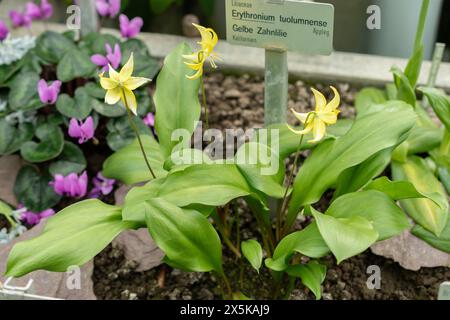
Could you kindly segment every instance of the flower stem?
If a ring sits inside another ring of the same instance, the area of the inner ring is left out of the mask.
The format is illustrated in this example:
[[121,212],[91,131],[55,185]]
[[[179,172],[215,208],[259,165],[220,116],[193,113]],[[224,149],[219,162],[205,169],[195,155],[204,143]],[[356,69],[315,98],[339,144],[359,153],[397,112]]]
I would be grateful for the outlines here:
[[126,99],[124,99],[124,100],[126,107],[128,118],[131,126],[138,140],[140,148],[144,158],[146,164],[153,179],[156,179],[156,176],[153,171],[150,164],[144,149],[143,144],[140,137],[138,129],[132,118],[132,114],[128,106]]
[[204,110],[205,118],[205,124],[206,124],[205,128],[208,129],[209,127],[209,118],[207,104],[206,97],[206,93],[204,83],[204,78],[202,75],[201,79],[201,83],[202,101]]

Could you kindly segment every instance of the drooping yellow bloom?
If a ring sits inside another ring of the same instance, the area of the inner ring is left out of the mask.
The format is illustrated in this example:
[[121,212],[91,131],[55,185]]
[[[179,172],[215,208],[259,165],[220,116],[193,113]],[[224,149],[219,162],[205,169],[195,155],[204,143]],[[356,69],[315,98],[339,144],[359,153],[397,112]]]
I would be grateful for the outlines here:
[[109,65],[109,78],[104,77],[104,73],[99,75],[102,88],[106,90],[105,103],[112,105],[117,104],[121,100],[130,111],[137,115],[137,102],[133,91],[145,84],[151,81],[151,79],[140,77],[134,77],[132,76],[134,69],[134,63],[133,52],[128,61],[119,72],[113,69],[111,65]]
[[188,55],[183,55],[183,58],[187,60],[185,63],[188,67],[197,72],[191,76],[187,76],[187,78],[192,80],[200,78],[203,74],[204,63],[208,60],[213,68],[218,68],[214,60],[218,58],[217,54],[213,51],[218,42],[218,37],[216,33],[213,29],[204,27],[196,24],[192,24],[197,28],[200,33],[201,37],[201,41],[197,43],[201,45],[201,50],[195,53]]
[[313,132],[314,139],[309,141],[311,143],[315,143],[321,141],[326,134],[326,126],[336,124],[339,112],[338,108],[340,104],[340,97],[339,93],[335,88],[331,86],[335,96],[328,104],[327,101],[323,94],[312,87],[311,89],[314,93],[316,105],[315,110],[308,113],[299,113],[292,109],[292,111],[298,120],[304,125],[304,129],[299,131],[294,129],[289,126],[288,127],[292,132],[298,135],[304,135]]

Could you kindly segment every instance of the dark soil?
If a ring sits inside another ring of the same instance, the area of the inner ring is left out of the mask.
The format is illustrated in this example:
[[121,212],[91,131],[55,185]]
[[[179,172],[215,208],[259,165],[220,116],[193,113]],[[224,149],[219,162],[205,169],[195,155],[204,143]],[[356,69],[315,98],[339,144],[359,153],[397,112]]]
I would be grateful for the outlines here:
[[[348,260],[337,266],[334,259],[329,257],[322,260],[329,268],[323,287],[323,299],[330,300],[347,299],[436,299],[439,284],[444,281],[450,279],[450,269],[444,268],[423,269],[418,272],[407,271],[391,260],[376,256],[368,252]],[[96,257],[94,275],[95,293],[99,299],[179,299],[187,300],[194,299],[221,299],[223,296],[221,280],[210,273],[190,273],[174,270],[164,265],[146,272],[135,272],[136,263],[125,259],[121,251],[111,245]],[[223,130],[227,128],[254,128],[263,126],[264,85],[261,78],[245,75],[241,77],[224,75],[217,73],[207,77],[205,86],[208,96],[210,127]],[[274,299],[274,285],[266,268],[259,276],[247,263],[241,264],[228,249],[224,247],[225,272],[228,276],[234,291],[239,291],[255,299]],[[314,100],[306,84],[300,81],[289,86],[290,97],[289,106],[301,112],[311,110],[314,106]],[[240,233],[243,240],[259,237],[253,233],[257,226],[243,203],[239,201],[234,216],[240,215]],[[355,112],[352,107],[356,90],[347,84],[338,84],[337,88],[342,96],[341,117],[354,117]],[[366,283],[369,276],[366,272],[370,265],[378,265],[381,270],[381,288],[377,290],[368,290]],[[314,295],[298,283],[289,299],[302,300],[314,299]],[[319,83],[314,87],[330,96],[331,90]],[[289,115],[289,122],[296,125],[296,119]],[[161,279],[165,280],[164,287],[161,287]]]

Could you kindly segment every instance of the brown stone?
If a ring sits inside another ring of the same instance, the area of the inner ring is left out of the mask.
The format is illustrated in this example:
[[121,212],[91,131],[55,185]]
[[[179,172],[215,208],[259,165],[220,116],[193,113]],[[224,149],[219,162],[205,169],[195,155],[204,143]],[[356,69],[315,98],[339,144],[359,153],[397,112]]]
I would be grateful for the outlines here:
[[[94,266],[92,260],[80,268],[80,289],[69,289],[68,282],[70,285],[70,273],[59,273],[44,271],[36,271],[17,279],[15,279],[9,284],[15,286],[26,286],[29,280],[33,278],[33,284],[32,289],[29,293],[46,297],[71,300],[97,300],[94,293],[92,277]],[[0,246],[0,283],[3,283],[7,280],[4,275],[6,268],[7,258],[13,246],[17,243],[37,237],[42,231],[47,220],[43,220],[39,225],[28,231],[8,245]]]
[[16,155],[6,156],[0,157],[0,199],[12,205],[17,207],[18,203],[13,191],[17,175],[23,163],[20,157]]

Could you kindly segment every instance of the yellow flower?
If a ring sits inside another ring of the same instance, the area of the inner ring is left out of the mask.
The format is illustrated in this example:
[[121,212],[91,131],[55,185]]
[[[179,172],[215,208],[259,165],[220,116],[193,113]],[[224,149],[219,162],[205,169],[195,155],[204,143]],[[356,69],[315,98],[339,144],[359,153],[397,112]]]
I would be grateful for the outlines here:
[[109,78],[104,77],[104,73],[99,75],[102,88],[106,90],[105,102],[111,105],[115,105],[121,100],[128,109],[137,115],[137,102],[133,91],[152,80],[140,77],[134,77],[132,76],[134,69],[134,63],[133,52],[128,61],[119,72],[113,69],[111,65],[109,65]]
[[214,59],[218,59],[217,54],[213,51],[218,42],[218,37],[216,33],[213,29],[204,27],[196,24],[192,24],[197,28],[200,33],[201,37],[201,41],[197,43],[201,45],[201,50],[195,53],[188,55],[183,55],[183,58],[187,60],[185,63],[188,67],[197,72],[191,76],[187,76],[187,78],[192,80],[200,78],[203,74],[203,68],[204,64],[208,59],[213,68],[217,68]]
[[338,108],[340,104],[340,96],[338,91],[333,87],[331,87],[335,95],[333,99],[328,104],[323,94],[313,88],[311,89],[314,93],[316,104],[315,110],[308,113],[299,113],[292,109],[292,111],[296,117],[304,125],[304,129],[299,131],[294,129],[289,126],[288,127],[292,132],[298,135],[304,135],[313,132],[314,139],[309,141],[311,143],[315,143],[321,141],[326,134],[326,126],[336,124],[339,112]]

